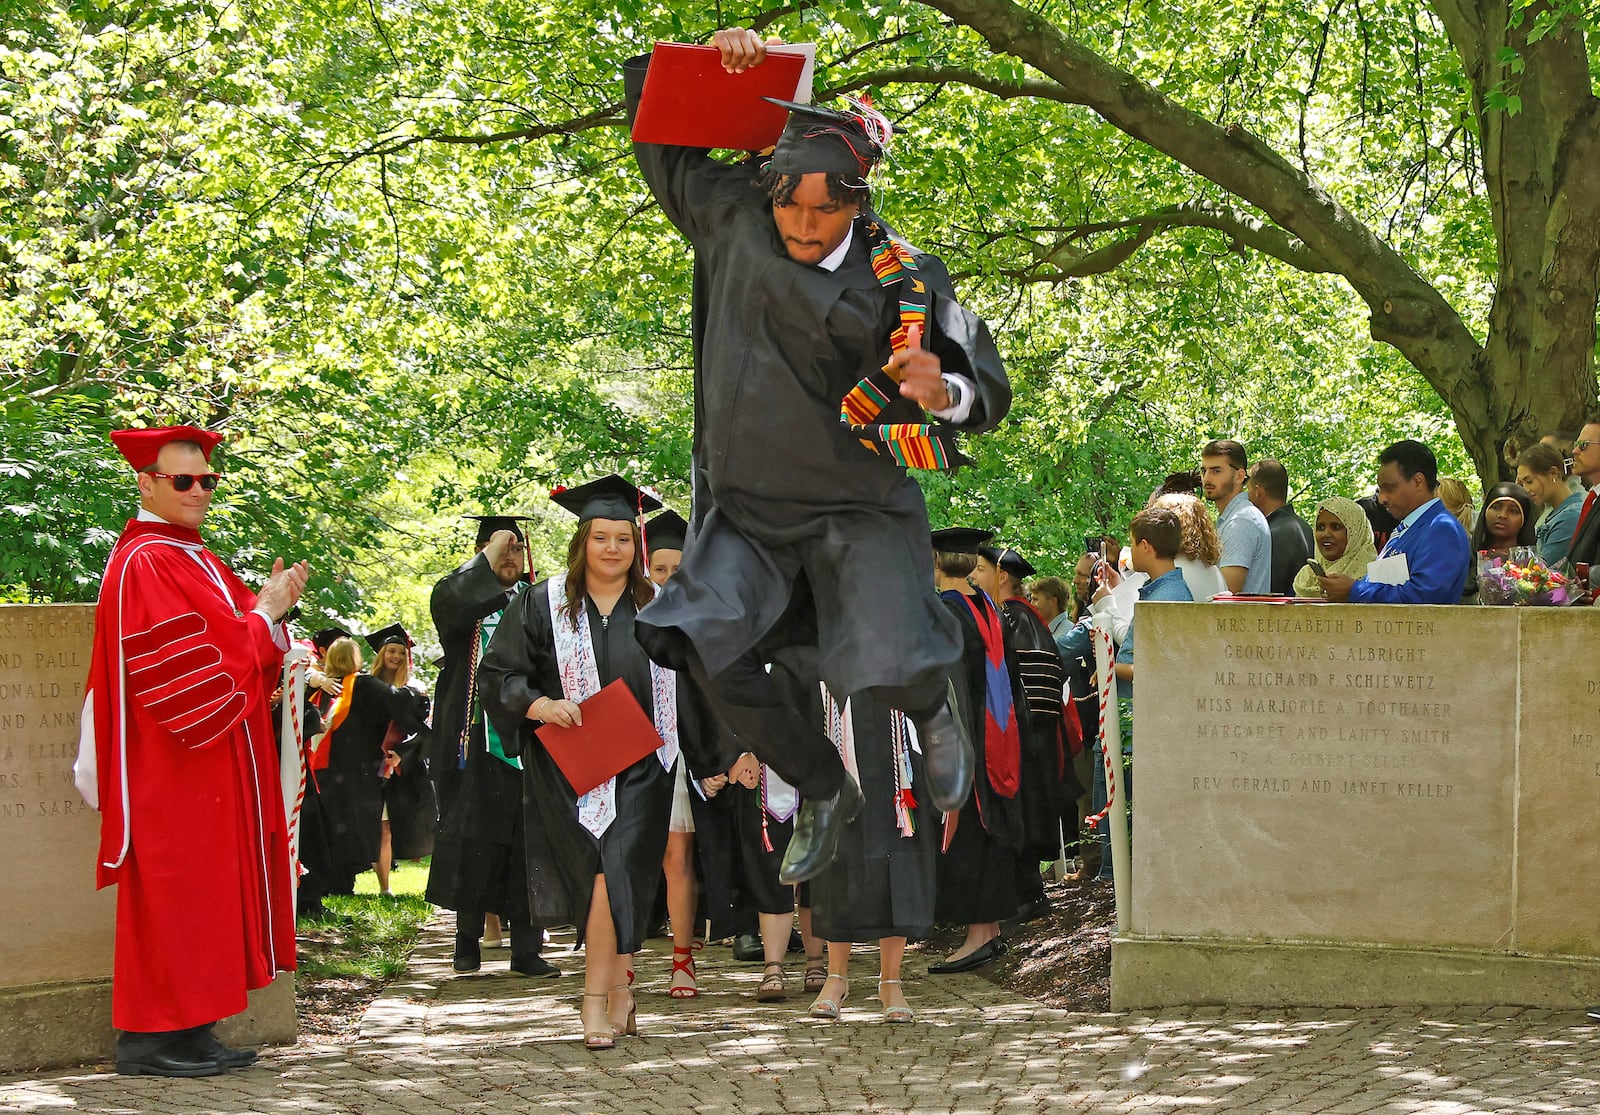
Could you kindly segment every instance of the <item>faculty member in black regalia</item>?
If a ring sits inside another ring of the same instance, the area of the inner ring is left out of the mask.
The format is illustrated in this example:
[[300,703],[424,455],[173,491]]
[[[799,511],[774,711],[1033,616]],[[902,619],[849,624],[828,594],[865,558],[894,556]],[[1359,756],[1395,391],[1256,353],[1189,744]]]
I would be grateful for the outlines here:
[[1064,667],[1057,644],[1046,623],[1024,594],[1023,583],[1038,572],[1015,548],[982,546],[973,582],[999,604],[1016,658],[1027,699],[1022,721],[1022,777],[1018,796],[1023,836],[1018,863],[1018,921],[1030,920],[1049,911],[1040,870],[1040,861],[1054,861],[1060,854],[1066,743],[1062,733]]
[[[960,630],[932,592],[925,501],[900,459],[941,468],[958,464],[954,433],[990,429],[1010,407],[1010,387],[986,325],[958,302],[941,261],[906,244],[871,209],[867,176],[883,156],[889,128],[882,116],[863,107],[844,113],[800,105],[769,159],[724,165],[703,149],[635,143],[635,156],[657,202],[695,248],[696,417],[694,534],[682,568],[640,620],[640,637],[655,660],[691,671],[725,724],[805,798],[784,865],[785,882],[810,878],[831,860],[842,827],[861,809],[861,796],[824,734],[781,700],[763,666],[773,653],[799,641],[788,622],[798,618],[818,633],[822,676],[838,695],[865,690],[912,715],[925,749],[930,800],[954,808],[968,795],[974,765],[959,711],[950,707],[950,671],[960,659]],[[740,29],[719,31],[713,39],[730,71],[762,64],[767,50],[759,35]],[[931,441],[895,442],[877,423],[923,424],[925,407],[934,419]],[[629,118],[639,105],[648,58],[626,66]]]
[[987,594],[967,581],[977,562],[977,547],[992,537],[992,532],[967,528],[950,528],[932,533],[937,581],[941,596],[963,630],[963,706],[971,717],[969,727],[978,750],[978,770],[972,798],[945,821],[945,850],[938,864],[937,920],[942,924],[966,924],[967,940],[949,957],[928,967],[933,974],[967,971],[995,959],[1007,950],[998,923],[1017,912],[1016,866],[1022,834],[1018,794],[1021,778],[1021,718],[1027,705],[1015,657],[999,608]]
[[460,973],[479,970],[486,914],[497,913],[510,928],[511,970],[525,975],[553,977],[561,973],[540,955],[544,929],[531,921],[528,902],[521,759],[507,754],[499,736],[485,717],[477,684],[481,660],[508,604],[527,588],[525,540],[516,516],[470,516],[478,522],[474,555],[436,584],[429,603],[443,652],[434,717],[433,748],[428,764],[440,797],[440,820],[426,891],[428,901],[457,913],[453,966]]
[[[553,493],[552,497],[579,518],[565,572],[538,583],[511,602],[480,666],[480,692],[491,722],[506,748],[524,758],[525,837],[532,915],[540,924],[576,924],[586,952],[582,1027],[586,1048],[609,1048],[614,1034],[635,1033],[633,992],[626,982],[631,956],[642,944],[657,893],[666,844],[679,739],[678,717],[693,717],[687,701],[678,701],[676,675],[649,662],[635,636],[635,614],[656,592],[642,565],[637,518],[661,505],[618,476]],[[665,742],[580,798],[533,731],[534,722],[571,727],[582,723],[581,702],[620,677]],[[693,736],[693,725],[684,723],[682,736]]]

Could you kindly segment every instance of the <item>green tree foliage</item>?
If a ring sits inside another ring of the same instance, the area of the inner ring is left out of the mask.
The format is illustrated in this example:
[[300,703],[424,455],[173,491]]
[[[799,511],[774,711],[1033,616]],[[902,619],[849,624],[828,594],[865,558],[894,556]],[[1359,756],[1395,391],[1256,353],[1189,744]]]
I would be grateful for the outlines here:
[[[561,562],[571,520],[549,508],[544,490],[616,468],[649,483],[686,511],[690,434],[687,246],[649,201],[621,128],[620,62],[659,38],[704,41],[719,13],[635,5],[259,0],[243,5],[197,0],[138,9],[66,0],[19,0],[0,38],[0,400],[6,415],[0,493],[21,525],[0,540],[0,584],[13,599],[90,598],[111,537],[132,510],[132,487],[103,437],[116,424],[187,420],[225,430],[225,482],[208,531],[229,561],[260,573],[275,555],[312,559],[307,621],[402,622],[428,643],[427,588],[471,551],[464,511],[533,511],[533,561],[544,572]],[[1286,167],[1328,195],[1458,316],[1468,339],[1488,336],[1502,259],[1484,168],[1485,86],[1430,10],[1403,5],[1046,5],[1029,15],[999,2],[883,7],[846,0],[828,7],[724,7],[720,18],[819,46],[819,89],[870,91],[901,129],[878,206],[910,239],[944,256],[965,296],[992,324],[1019,391],[1011,422],[972,446],[976,469],[925,480],[935,521],[993,524],[1044,567],[1064,568],[1087,529],[1121,529],[1152,486],[1211,436],[1233,435],[1284,461],[1303,496],[1364,491],[1379,447],[1403,435],[1428,439],[1455,473],[1482,470],[1483,440],[1457,442],[1478,364],[1461,372],[1462,391],[1373,334],[1372,300],[1313,235],[1088,103],[1060,65],[1060,36],[1186,107],[1247,156],[1270,143]],[[1554,412],[1497,405],[1499,437]],[[1564,33],[1555,9],[1525,8],[1546,40]],[[1033,19],[1033,36],[999,37],[999,19]]]

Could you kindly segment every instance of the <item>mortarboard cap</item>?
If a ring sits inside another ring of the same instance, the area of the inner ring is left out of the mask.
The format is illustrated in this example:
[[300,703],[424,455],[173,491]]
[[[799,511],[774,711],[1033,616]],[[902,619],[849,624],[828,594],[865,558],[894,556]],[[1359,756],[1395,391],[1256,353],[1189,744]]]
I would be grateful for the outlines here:
[[675,511],[667,510],[651,519],[645,525],[644,534],[646,544],[651,553],[659,549],[684,550],[689,524]]
[[353,637],[352,633],[338,625],[317,631],[312,638],[313,646],[320,650],[325,650],[340,638],[349,638]]
[[980,555],[998,568],[1008,573],[1019,580],[1036,575],[1037,570],[1016,551],[1007,547],[984,546],[978,551]]
[[663,506],[660,501],[643,492],[630,482],[614,473],[573,488],[559,488],[551,491],[551,498],[560,506],[577,516],[580,523],[602,518],[612,520],[634,522],[639,515],[658,510]]
[[948,553],[975,554],[979,552],[979,547],[993,538],[994,531],[974,528],[956,527],[931,531],[932,544],[935,552]]
[[886,118],[868,105],[857,102],[851,103],[854,111],[844,112],[812,104],[766,97],[767,101],[791,110],[790,118],[775,147],[770,164],[771,170],[788,175],[820,172],[836,174],[846,179],[865,179],[885,154],[892,128]]
[[510,531],[520,540],[525,540],[524,534],[519,525],[519,521],[531,521],[533,517],[520,515],[466,515],[464,517],[478,522],[475,544],[480,546],[486,544],[495,533],[504,530]]
[[190,441],[199,445],[208,463],[213,449],[224,440],[221,434],[192,426],[185,425],[138,429],[112,430],[109,435],[116,447],[136,471],[143,471],[154,467],[161,447],[175,441]]
[[377,651],[390,644],[402,645],[409,649],[414,646],[414,642],[401,624],[395,623],[364,636],[366,641],[373,651]]

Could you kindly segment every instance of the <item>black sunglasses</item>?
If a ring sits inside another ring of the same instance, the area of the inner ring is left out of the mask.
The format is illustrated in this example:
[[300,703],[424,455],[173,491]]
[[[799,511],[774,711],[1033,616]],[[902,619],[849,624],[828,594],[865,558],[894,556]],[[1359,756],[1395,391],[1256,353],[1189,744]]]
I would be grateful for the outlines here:
[[222,477],[220,473],[209,473],[196,475],[190,474],[170,474],[159,472],[150,472],[150,476],[169,479],[177,492],[187,492],[197,481],[204,491],[215,491]]

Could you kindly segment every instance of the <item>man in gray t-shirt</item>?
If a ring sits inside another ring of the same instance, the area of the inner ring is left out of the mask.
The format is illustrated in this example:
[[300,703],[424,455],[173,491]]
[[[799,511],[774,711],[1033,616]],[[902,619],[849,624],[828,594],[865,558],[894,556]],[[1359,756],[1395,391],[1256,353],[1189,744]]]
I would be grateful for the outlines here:
[[1220,569],[1230,592],[1248,594],[1267,594],[1271,592],[1271,532],[1265,517],[1243,494],[1248,471],[1248,457],[1244,446],[1236,441],[1223,439],[1207,442],[1201,453],[1201,476],[1204,495],[1218,506],[1217,528],[1222,550]]

